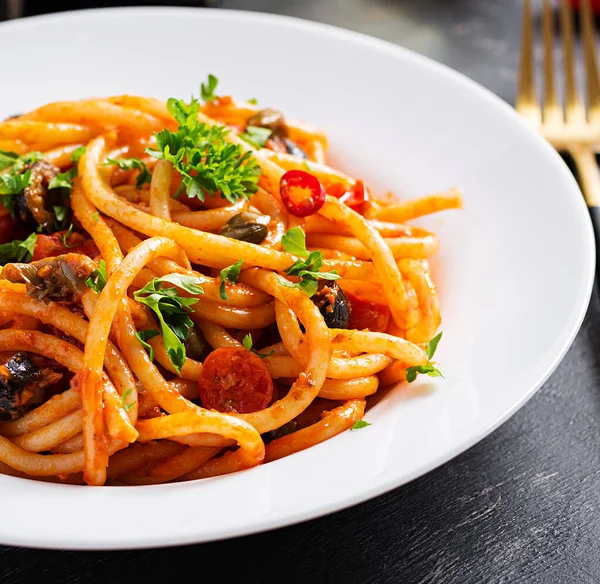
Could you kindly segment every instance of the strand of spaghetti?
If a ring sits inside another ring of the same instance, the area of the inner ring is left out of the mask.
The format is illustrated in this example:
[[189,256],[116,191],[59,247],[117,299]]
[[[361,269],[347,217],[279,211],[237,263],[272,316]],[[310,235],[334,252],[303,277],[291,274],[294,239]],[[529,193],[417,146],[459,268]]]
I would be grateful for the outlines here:
[[126,484],[132,485],[151,484],[159,484],[169,482],[197,469],[207,462],[222,450],[220,447],[201,447],[191,447],[164,459],[151,463],[144,474],[132,473],[128,475],[120,477],[120,480]]
[[81,100],[50,103],[21,116],[19,120],[32,120],[48,122],[55,122],[78,123],[107,126],[118,126],[130,129],[140,133],[148,133],[162,130],[165,126],[165,122],[137,109],[128,108],[98,100]]
[[[139,189],[134,185],[128,184],[124,184],[113,187],[115,194],[131,203],[138,205],[142,204],[149,206],[150,202],[150,191],[146,189]],[[189,207],[177,200],[170,197],[169,203],[171,211],[190,211]]]
[[0,139],[0,149],[5,151],[14,152],[20,155],[24,154],[30,150],[28,146],[20,140]]
[[[334,355],[330,357],[327,369],[327,377],[335,379],[347,379],[372,375],[389,365],[391,359],[382,353],[375,351],[369,355],[363,355],[347,358],[341,358]],[[306,363],[309,356],[307,349],[305,336],[302,332],[295,314],[287,307],[276,300],[276,315],[278,328],[284,345],[294,360],[302,364]],[[265,362],[274,377],[286,376],[282,365],[290,367],[289,357],[273,357],[266,358]]]
[[136,470],[155,461],[160,460],[173,455],[184,450],[187,447],[168,440],[144,442],[132,444],[127,448],[116,453],[110,458],[107,470],[107,478],[113,479]]
[[[160,276],[173,273],[180,273],[196,277],[204,290],[203,299],[216,303],[224,303],[244,308],[262,305],[272,300],[269,295],[242,284],[238,284],[228,290],[228,300],[223,300],[220,295],[221,278],[213,278],[196,271],[186,270],[174,262],[165,258],[156,258],[147,265]],[[109,219],[108,222],[122,249],[127,252],[141,242],[142,240],[113,219]]]
[[162,255],[184,262],[182,250],[173,242],[164,238],[152,238],[143,242],[129,253],[110,276],[99,298],[90,322],[84,355],[84,361],[79,377],[82,400],[84,427],[84,448],[86,456],[84,472],[84,478],[88,484],[99,485],[105,483],[107,458],[102,419],[102,397],[100,383],[101,373],[110,329],[122,299],[137,273],[153,258]]
[[85,145],[82,143],[77,143],[75,144],[69,144],[64,146],[60,146],[49,150],[43,153],[44,157],[44,160],[61,168],[69,166],[73,163],[71,158],[74,151]]
[[187,227],[202,231],[214,231],[220,229],[229,219],[243,211],[248,207],[248,200],[242,200],[232,205],[207,210],[195,211],[173,211],[172,216],[173,221]]
[[416,326],[406,331],[406,335],[407,340],[417,343],[426,343],[434,336],[440,325],[441,321],[439,301],[435,285],[431,279],[426,263],[413,260],[406,259],[399,262],[399,267],[414,288],[418,299],[420,316]]
[[224,454],[220,459],[222,465],[226,467],[221,474],[255,466],[263,461],[265,452],[264,444],[260,435],[254,427],[240,418],[210,410],[200,410],[202,411],[187,412],[172,414],[163,417],[138,421],[138,427],[141,442],[154,439],[202,433],[217,434],[231,440],[235,440],[239,446],[238,450]]
[[170,201],[171,200],[170,191],[172,176],[172,164],[165,159],[158,161],[155,165],[150,186],[150,213],[155,216],[169,221],[171,220]]
[[333,342],[336,350],[355,351],[363,351],[367,349],[376,353],[384,354],[403,363],[408,367],[423,365],[427,364],[427,358],[425,352],[418,346],[402,338],[393,336],[386,333],[365,331],[338,329],[331,329],[331,333],[333,337]]
[[69,414],[78,408],[80,403],[80,399],[79,394],[72,389],[69,389],[60,394],[55,395],[34,410],[28,412],[22,417],[16,420],[0,422],[0,434],[9,437],[14,437],[35,431]]
[[[424,237],[410,237],[388,238],[383,240],[391,251],[395,259],[407,258],[422,259],[431,257],[437,253],[439,246],[439,241],[436,235],[430,234]],[[361,260],[367,260],[371,259],[371,251],[367,248],[359,241],[350,237],[317,233],[311,233],[307,239],[307,246],[311,249],[317,249],[322,247],[341,251]]]
[[[165,349],[162,335],[159,335],[147,341],[153,347],[155,360],[164,368],[172,373],[177,374],[177,372],[172,363]],[[203,364],[187,356],[185,363],[181,368],[180,374],[182,379],[197,381]]]
[[54,447],[52,450],[53,453],[65,454],[69,454],[77,452],[83,451],[83,436],[81,432],[68,440]]
[[[430,233],[424,229],[420,229],[401,223],[395,223],[385,222],[374,219],[368,219],[368,223],[376,229],[384,237],[398,237],[411,236],[418,232],[425,235]],[[306,217],[306,234],[317,233],[321,233],[341,235],[349,235],[348,231],[345,227],[316,214]]]
[[22,435],[13,439],[13,443],[21,448],[28,451],[35,452],[49,451],[82,431],[82,418],[81,411],[77,410],[53,422],[48,425],[33,432]]
[[[134,441],[137,437],[137,433],[133,425],[136,419],[130,419],[123,406],[121,396],[133,386],[135,381],[125,361],[112,344],[108,343],[105,364],[107,371],[117,387],[118,391],[110,384],[104,384],[103,391],[106,404],[105,414],[111,437],[129,442]],[[23,297],[17,294],[3,293],[0,296],[0,308],[14,312],[34,316],[42,322],[53,326],[74,338],[81,343],[85,344],[89,324],[76,314],[59,304],[40,301],[30,297]]]
[[388,302],[392,316],[397,323],[405,328],[409,328],[415,325],[418,319],[418,308],[410,303],[403,284],[400,272],[391,251],[379,233],[360,215],[333,197],[327,196],[325,203],[319,212],[327,218],[336,222],[345,224],[355,237],[370,250],[374,266],[383,285],[386,298]]
[[[79,162],[79,170],[82,183],[86,196],[100,211],[133,229],[149,236],[161,236],[169,238],[178,243],[186,252],[192,262],[222,269],[243,258],[246,265],[264,267],[272,270],[283,271],[293,264],[296,258],[290,254],[214,234],[202,232],[163,220],[138,210],[132,205],[119,199],[101,176],[98,170],[108,139],[106,135],[100,136],[89,143],[86,153]],[[341,276],[362,280],[372,280],[378,276],[370,262],[347,261],[334,261],[324,261],[323,270],[336,270]]]
[[31,144],[43,145],[47,146],[43,150],[65,144],[82,143],[87,142],[94,137],[97,133],[88,127],[74,124],[52,123],[39,121],[23,120],[13,120],[9,121],[0,122],[0,139],[7,138],[15,138]]
[[397,384],[406,380],[406,365],[400,362],[395,361],[378,374],[380,385],[382,387],[388,387]]
[[344,400],[362,398],[376,393],[379,385],[379,378],[375,375],[369,375],[371,376],[359,377],[347,380],[327,379],[324,384],[319,393],[320,398],[332,400]]
[[270,462],[309,448],[349,429],[359,420],[363,417],[366,401],[359,399],[347,401],[344,405],[330,411],[317,423],[293,433],[274,440],[266,446],[265,462]]
[[425,215],[449,209],[458,209],[462,208],[462,197],[459,189],[453,188],[452,189],[430,195],[417,199],[391,204],[371,211],[367,215],[371,218],[387,221],[402,222]]

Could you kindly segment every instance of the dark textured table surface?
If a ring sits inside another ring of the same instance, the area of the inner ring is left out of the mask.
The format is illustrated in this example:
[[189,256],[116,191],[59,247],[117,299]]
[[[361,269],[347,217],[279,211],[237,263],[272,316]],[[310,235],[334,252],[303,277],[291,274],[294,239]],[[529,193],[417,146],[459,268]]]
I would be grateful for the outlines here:
[[[427,583],[600,583],[600,344],[598,299],[595,293],[582,329],[569,353],[548,382],[522,410],[485,440],[445,465],[410,484],[364,504],[321,519],[259,535],[217,543],[169,549],[106,553],[56,552],[0,548],[0,583],[35,582],[75,583],[168,582],[203,581],[218,573],[240,582]],[[520,0],[222,0],[221,6],[287,14],[335,24],[396,42],[458,69],[512,103],[515,95],[520,13]],[[169,512],[159,509],[139,512]]]

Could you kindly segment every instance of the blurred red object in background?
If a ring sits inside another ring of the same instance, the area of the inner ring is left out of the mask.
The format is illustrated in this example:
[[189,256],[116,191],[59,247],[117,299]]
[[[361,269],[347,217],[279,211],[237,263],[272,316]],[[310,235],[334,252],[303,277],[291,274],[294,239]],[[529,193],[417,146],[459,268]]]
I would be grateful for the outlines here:
[[[591,0],[591,2],[592,10],[597,13],[600,13],[600,0]],[[582,2],[582,0],[570,0],[570,2],[575,8],[579,8],[579,7]]]

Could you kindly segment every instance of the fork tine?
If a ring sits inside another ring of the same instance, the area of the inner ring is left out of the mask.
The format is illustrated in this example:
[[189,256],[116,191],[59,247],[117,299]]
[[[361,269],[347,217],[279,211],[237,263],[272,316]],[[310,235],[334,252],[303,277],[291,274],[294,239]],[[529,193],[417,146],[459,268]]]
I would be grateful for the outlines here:
[[560,7],[561,32],[563,51],[563,63],[565,82],[565,111],[567,123],[580,123],[585,122],[585,108],[580,94],[576,87],[575,66],[574,39],[573,12],[569,0],[561,0]]
[[541,124],[541,111],[535,88],[534,51],[533,45],[534,41],[533,19],[532,17],[531,0],[524,0],[523,5],[523,11],[521,45],[521,54],[519,70],[519,79],[516,103],[516,109],[527,119],[531,122],[537,125]]
[[550,0],[543,0],[542,13],[543,64],[544,86],[543,118],[545,124],[562,123],[562,113],[556,92],[554,64],[554,19]]
[[596,37],[592,11],[589,0],[583,0],[580,14],[583,40],[584,60],[585,67],[586,89],[588,104],[588,119],[591,124],[595,124],[600,122],[600,86],[596,53]]

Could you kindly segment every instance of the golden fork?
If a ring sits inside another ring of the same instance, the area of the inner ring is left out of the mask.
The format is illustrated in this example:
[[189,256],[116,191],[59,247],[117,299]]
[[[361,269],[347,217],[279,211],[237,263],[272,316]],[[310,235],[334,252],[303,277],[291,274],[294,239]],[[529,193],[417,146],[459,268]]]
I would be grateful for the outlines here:
[[569,153],[575,164],[580,185],[591,215],[598,245],[600,242],[600,174],[595,155],[600,147],[600,84],[597,64],[594,20],[589,0],[582,0],[579,15],[584,59],[586,106],[577,87],[575,68],[575,53],[573,12],[568,0],[559,0],[560,35],[563,58],[564,80],[564,106],[559,101],[555,78],[554,37],[555,25],[553,7],[550,0],[543,0],[541,20],[543,55],[543,102],[538,99],[535,83],[534,44],[535,34],[531,0],[524,0],[519,80],[516,109],[527,120],[559,151]]

